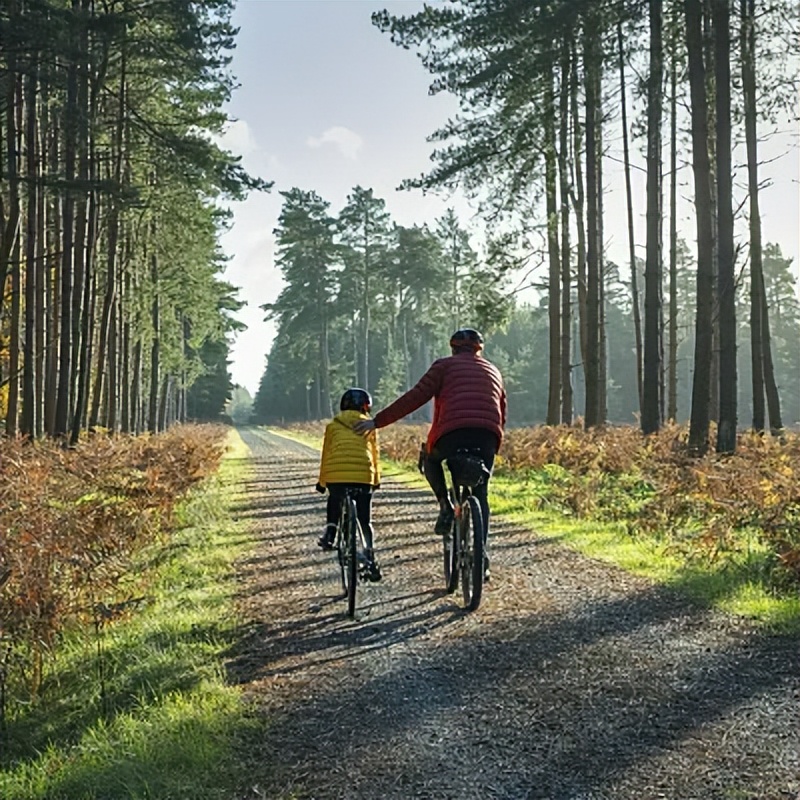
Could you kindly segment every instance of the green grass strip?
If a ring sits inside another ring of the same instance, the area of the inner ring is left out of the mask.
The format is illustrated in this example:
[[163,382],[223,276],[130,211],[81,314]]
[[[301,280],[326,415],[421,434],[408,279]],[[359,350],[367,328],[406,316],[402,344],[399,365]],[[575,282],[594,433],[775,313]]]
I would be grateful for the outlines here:
[[537,532],[542,537],[555,540],[589,557],[610,563],[660,584],[672,586],[700,604],[750,619],[768,629],[783,633],[800,632],[800,600],[796,592],[776,590],[768,581],[770,551],[755,545],[745,554],[716,564],[698,560],[688,560],[676,552],[669,541],[630,533],[624,524],[570,516],[556,509],[548,508],[540,486],[514,474],[495,475],[491,484],[490,501],[493,512]]
[[232,573],[234,561],[249,549],[245,524],[233,520],[234,484],[246,477],[248,449],[234,431],[228,439],[229,448],[218,475],[207,481],[182,505],[183,525],[160,549],[149,552],[140,567],[148,577],[145,602],[127,618],[107,626],[99,635],[74,632],[66,639],[50,669],[42,699],[9,721],[0,772],[0,796],[5,800],[106,800],[110,798],[177,798],[181,800],[213,800],[232,797],[237,778],[236,742],[252,727],[238,689],[227,683],[222,660],[236,633]]

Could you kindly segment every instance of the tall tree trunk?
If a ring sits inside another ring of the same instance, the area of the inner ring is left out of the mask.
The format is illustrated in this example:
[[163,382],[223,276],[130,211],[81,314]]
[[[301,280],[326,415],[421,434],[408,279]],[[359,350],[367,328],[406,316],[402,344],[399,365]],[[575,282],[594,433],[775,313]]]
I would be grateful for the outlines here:
[[326,310],[323,308],[323,318],[319,341],[321,370],[320,371],[320,388],[321,398],[319,411],[322,416],[330,417],[333,416],[333,408],[331,398],[330,375],[330,352],[328,322]]
[[591,11],[584,23],[585,132],[586,138],[586,207],[587,249],[586,253],[587,299],[586,303],[587,337],[585,360],[586,392],[584,421],[587,429],[599,425],[599,333],[600,319],[598,223],[597,138],[596,131],[598,102],[596,72],[599,59],[597,51],[599,47],[596,15]]
[[561,78],[559,101],[559,159],[561,234],[561,404],[560,420],[564,424],[571,425],[573,414],[573,398],[571,364],[571,264],[570,239],[570,189],[569,166],[569,130],[570,116],[569,112],[571,67],[570,58],[570,43],[565,35],[562,45],[560,74]]
[[748,178],[750,259],[751,268],[750,317],[753,412],[753,429],[761,433],[765,428],[765,416],[764,397],[766,391],[771,432],[778,433],[783,429],[779,398],[772,362],[769,318],[764,286],[762,241],[759,197],[755,46],[755,0],[740,0],[742,84],[744,107]]
[[[152,251],[150,256],[153,297],[151,305],[151,314],[152,336],[150,366],[150,384],[148,414],[148,430],[153,434],[159,432],[158,421],[158,405],[160,374],[160,295],[158,269],[158,259],[155,249],[155,235],[151,240]],[[153,233],[155,233],[155,223],[153,223]]]
[[707,452],[710,422],[710,380],[712,357],[712,317],[714,302],[714,257],[710,163],[708,149],[708,118],[702,33],[702,0],[684,0],[691,107],[692,133],[692,155],[695,190],[695,206],[698,252],[694,371],[692,390],[692,403],[688,445],[693,454],[703,455]]
[[570,83],[570,99],[573,130],[574,205],[576,218],[577,242],[577,276],[578,322],[579,332],[578,341],[585,382],[587,335],[587,305],[585,205],[585,196],[581,157],[583,147],[578,98],[579,89],[577,44],[572,48],[572,63]]
[[670,35],[670,184],[669,233],[669,275],[668,366],[668,388],[667,419],[674,422],[677,418],[677,356],[678,344],[677,269],[677,95],[677,55],[676,51],[677,21],[673,19]]
[[122,267],[124,275],[121,279],[121,286],[119,308],[119,316],[121,324],[120,346],[121,350],[119,387],[120,393],[120,429],[122,433],[129,433],[133,430],[132,419],[132,357],[133,339],[131,331],[131,315],[132,311],[129,303],[131,278],[128,260],[128,253],[129,245],[127,238],[124,247],[125,257]]
[[544,107],[544,136],[545,192],[547,223],[547,240],[549,269],[548,278],[548,302],[549,328],[548,351],[549,355],[547,424],[551,426],[556,425],[560,422],[561,403],[560,322],[560,280],[561,276],[558,234],[558,218],[556,190],[556,148],[555,143],[553,74],[545,78]]
[[94,325],[94,311],[96,304],[96,283],[93,254],[97,223],[96,193],[92,192],[89,203],[84,285],[81,321],[81,345],[79,350],[77,387],[71,441],[72,446],[78,443],[80,433],[87,423],[87,408]]
[[[47,202],[45,188],[40,184],[37,191],[37,243],[35,318],[35,384],[34,393],[36,398],[37,416],[35,424],[35,438],[42,438],[46,430],[46,373],[48,364],[49,320],[49,296],[48,291],[49,267]],[[47,138],[48,134],[47,91],[46,81],[41,79],[39,89],[41,100],[37,109],[37,145],[39,175],[43,174],[47,168]]]
[[25,257],[25,332],[23,378],[23,396],[21,420],[21,432],[34,439],[41,417],[41,394],[37,395],[37,367],[38,363],[36,347],[37,331],[39,265],[41,257],[41,242],[38,238],[39,226],[39,157],[37,111],[37,76],[36,55],[30,58],[29,72],[26,82],[26,122],[25,126],[27,191],[26,196],[27,207]]
[[640,413],[642,409],[643,376],[642,375],[643,351],[640,306],[635,245],[633,208],[630,166],[627,112],[627,101],[622,23],[619,21],[617,28],[619,59],[621,116],[623,143],[623,153],[626,196],[629,258],[631,281],[631,295],[634,329],[637,385]]
[[[6,88],[5,103],[5,150],[6,160],[5,167],[7,178],[9,201],[8,217],[4,214],[2,202],[0,202],[0,286],[0,299],[4,296],[7,277],[10,269],[10,262],[20,234],[20,220],[21,214],[18,141],[19,85],[20,77],[18,73],[16,48],[9,48],[7,60],[8,67],[5,83]],[[8,23],[12,28],[17,24],[16,20],[19,10],[17,0],[8,0]]]
[[119,373],[118,366],[119,362],[118,333],[118,311],[119,303],[116,299],[112,307],[109,323],[108,346],[107,360],[109,373],[106,385],[106,405],[105,424],[111,434],[115,433],[119,430],[118,409]]
[[662,358],[661,338],[662,324],[661,291],[662,280],[661,267],[661,168],[662,50],[662,0],[649,0],[650,34],[650,54],[647,109],[648,126],[647,139],[647,185],[645,289],[645,312],[644,359],[641,426],[644,434],[656,433],[660,428],[662,408],[661,404]]
[[110,332],[111,320],[116,301],[116,266],[119,225],[119,215],[116,201],[111,199],[112,207],[109,213],[107,240],[107,250],[105,282],[105,289],[98,334],[97,370],[94,382],[91,407],[88,424],[90,429],[97,426],[100,414],[101,400],[103,395],[105,374],[111,368],[107,357]]
[[140,337],[137,336],[133,349],[133,359],[130,394],[130,432],[137,436],[143,429],[143,418],[142,409],[143,405],[142,396],[142,388],[143,344]]
[[[90,261],[92,249],[90,225],[90,198],[85,188],[81,188],[76,201],[74,259],[73,263],[74,277],[72,300],[72,354],[71,395],[73,399],[71,442],[76,444],[80,429],[86,394],[86,376],[82,372],[89,367],[86,358],[88,342],[84,335],[88,330],[86,315],[90,312],[86,304],[91,278],[91,268]],[[89,186],[91,165],[89,124],[91,115],[90,108],[89,71],[88,16],[86,14],[86,0],[81,0],[81,6],[78,16],[80,61],[78,71],[77,117],[77,139],[78,179],[81,187]]]
[[708,121],[707,125],[711,191],[710,192],[711,203],[713,295],[712,326],[712,353],[710,369],[710,420],[719,422],[719,375],[720,363],[718,273],[718,229],[716,163],[716,138],[715,101],[715,51],[711,7],[714,0],[704,0],[703,7],[702,23]]
[[732,453],[736,450],[738,386],[736,352],[737,348],[736,335],[734,226],[732,198],[730,34],[730,13],[728,0],[714,0],[713,9],[715,44],[716,124],[718,239],[718,294],[720,310],[720,325],[719,421],[716,449],[718,453]]
[[18,236],[11,254],[10,270],[11,284],[11,311],[9,345],[9,359],[8,396],[5,433],[12,437],[18,435],[21,333],[21,243]]
[[[117,268],[117,252],[119,236],[119,203],[112,197],[108,223],[106,284],[99,333],[97,365],[97,372],[94,387],[92,405],[89,421],[89,428],[97,425],[106,372],[116,372],[116,364],[111,361],[116,358],[116,347],[112,347],[112,356],[108,345],[113,316],[116,306]],[[120,63],[120,73],[116,123],[114,141],[114,166],[112,178],[116,187],[120,187],[122,183],[122,173],[125,124],[126,86],[126,53],[123,45]],[[109,394],[116,392],[116,385],[109,387]]]
[[362,346],[363,350],[362,357],[362,382],[358,385],[361,385],[369,391],[369,344],[371,320],[371,311],[369,297],[370,278],[367,270],[365,270],[364,283],[361,314],[362,318]]
[[173,381],[171,376],[165,375],[161,386],[158,413],[158,430],[162,431],[166,430],[172,425],[168,415],[169,401],[172,391],[172,387]]
[[[52,192],[47,206],[52,223],[47,229],[47,262],[45,266],[46,324],[45,347],[46,347],[44,393],[44,430],[49,437],[56,437],[56,413],[59,379],[60,350],[59,352],[61,295],[63,261],[60,252],[63,239],[62,210],[62,198],[58,193]],[[50,170],[56,175],[59,170],[59,161],[61,136],[58,123],[58,117],[47,110],[46,98],[43,98],[42,109],[46,116],[47,125],[45,141],[48,142],[47,153],[47,162]]]
[[601,61],[596,72],[596,129],[597,157],[596,165],[597,179],[597,199],[598,309],[598,425],[605,425],[608,417],[607,400],[608,372],[605,289],[606,279],[604,236],[604,213],[603,158],[604,152],[603,135],[604,131],[603,126],[602,65]]
[[[73,317],[73,291],[79,295],[81,286],[79,282],[73,289],[75,262],[79,260],[75,255],[75,189],[78,137],[78,60],[74,55],[68,63],[66,81],[66,103],[64,111],[64,178],[67,189],[64,195],[62,214],[62,245],[60,302],[61,308],[57,399],[55,413],[54,435],[58,437],[65,436],[68,430],[73,381],[73,336],[80,321]],[[79,13],[80,0],[72,0],[72,12],[70,38],[72,54],[78,50],[76,30]]]
[[783,429],[780,399],[775,376],[771,345],[771,338],[769,320],[769,311],[763,281],[763,272],[762,274],[762,291],[761,291],[763,306],[761,317],[763,326],[762,333],[762,343],[764,378],[767,400],[770,430],[773,435],[779,435]]

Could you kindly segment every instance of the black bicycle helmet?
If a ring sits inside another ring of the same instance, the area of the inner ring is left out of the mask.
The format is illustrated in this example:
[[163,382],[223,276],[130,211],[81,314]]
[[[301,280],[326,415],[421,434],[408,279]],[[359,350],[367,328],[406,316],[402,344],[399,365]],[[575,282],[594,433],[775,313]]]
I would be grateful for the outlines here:
[[469,328],[461,328],[453,333],[450,339],[450,344],[451,348],[462,348],[467,347],[471,348],[475,353],[482,349],[484,341],[483,337],[477,330]]
[[342,396],[340,402],[340,410],[354,410],[366,413],[371,409],[372,404],[372,400],[368,392],[363,389],[354,387],[346,390]]

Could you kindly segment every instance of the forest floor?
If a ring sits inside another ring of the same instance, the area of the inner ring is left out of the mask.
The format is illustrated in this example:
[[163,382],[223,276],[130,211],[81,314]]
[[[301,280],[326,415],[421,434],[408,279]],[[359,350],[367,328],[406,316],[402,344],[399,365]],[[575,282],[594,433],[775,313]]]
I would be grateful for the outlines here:
[[246,772],[238,797],[274,800],[613,800],[800,800],[800,643],[796,637],[770,636],[747,622],[696,605],[672,591],[566,549],[553,540],[493,517],[491,537],[492,580],[476,613],[463,612],[460,595],[444,593],[439,538],[432,533],[435,509],[431,493],[386,479],[373,504],[377,551],[385,578],[380,584],[360,584],[357,619],[348,619],[334,554],[322,552],[316,543],[324,521],[324,498],[314,492],[319,454],[311,448],[263,430],[242,429],[253,462],[249,480],[237,487],[236,514],[251,521],[252,554],[237,566],[242,634],[227,656],[229,679],[243,688],[259,732],[241,743]]

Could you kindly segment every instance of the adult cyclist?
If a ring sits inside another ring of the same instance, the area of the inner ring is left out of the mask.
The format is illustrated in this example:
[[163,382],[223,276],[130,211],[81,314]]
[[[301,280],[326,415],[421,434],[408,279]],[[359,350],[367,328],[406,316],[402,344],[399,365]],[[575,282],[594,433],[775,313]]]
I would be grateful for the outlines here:
[[[449,531],[453,522],[454,509],[447,489],[442,462],[461,448],[477,449],[490,472],[503,437],[507,414],[507,399],[502,376],[498,368],[482,355],[484,340],[478,330],[462,328],[453,333],[450,339],[451,356],[436,359],[414,386],[370,419],[361,420],[354,425],[354,431],[365,434],[376,428],[386,427],[413,412],[432,398],[434,402],[433,420],[426,441],[425,475],[439,503],[439,513],[435,527],[436,533],[443,535]],[[480,503],[488,537],[488,479],[475,489],[475,494]],[[489,576],[487,559],[485,569],[487,581]]]

